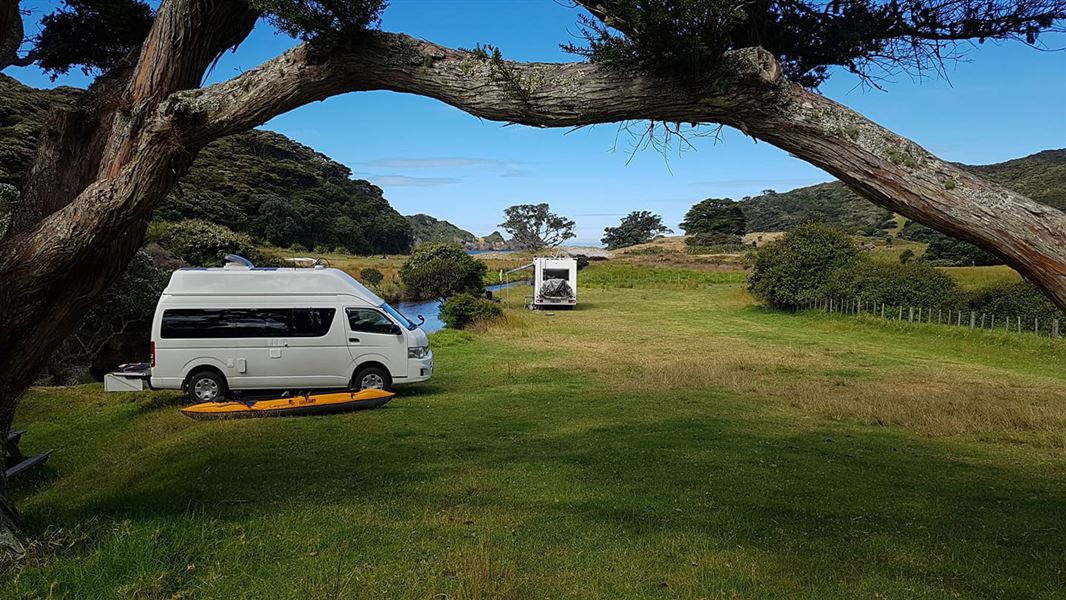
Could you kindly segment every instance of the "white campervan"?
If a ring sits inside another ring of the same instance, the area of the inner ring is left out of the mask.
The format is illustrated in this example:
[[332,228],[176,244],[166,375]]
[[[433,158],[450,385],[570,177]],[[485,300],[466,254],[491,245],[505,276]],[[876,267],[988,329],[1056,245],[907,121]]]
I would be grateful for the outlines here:
[[574,258],[562,257],[535,257],[532,264],[534,271],[534,289],[533,308],[573,308],[577,301],[577,262]]
[[201,401],[222,400],[232,390],[302,390],[340,388],[388,388],[393,385],[428,380],[433,374],[433,360],[424,331],[342,270],[328,268],[289,268],[255,267],[241,259],[222,268],[185,268],[174,272],[157,305],[152,327],[150,384],[153,388],[183,389]]

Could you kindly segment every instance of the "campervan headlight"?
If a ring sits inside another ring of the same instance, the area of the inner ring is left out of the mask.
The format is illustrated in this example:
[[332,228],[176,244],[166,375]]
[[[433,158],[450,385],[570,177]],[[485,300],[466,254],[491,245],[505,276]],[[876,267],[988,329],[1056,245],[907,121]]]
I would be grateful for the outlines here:
[[413,347],[408,347],[408,357],[415,359],[421,359],[428,355],[429,350],[427,346],[417,346]]

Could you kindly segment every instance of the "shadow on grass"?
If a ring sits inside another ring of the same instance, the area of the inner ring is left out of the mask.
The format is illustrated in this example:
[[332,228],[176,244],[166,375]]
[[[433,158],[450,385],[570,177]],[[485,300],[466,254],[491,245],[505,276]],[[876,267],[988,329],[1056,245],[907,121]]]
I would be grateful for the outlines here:
[[[833,427],[816,432],[760,431],[735,421],[658,418],[650,407],[615,422],[576,427],[561,411],[539,423],[521,417],[505,423],[494,413],[460,428],[443,421],[439,429],[408,425],[409,413],[400,404],[387,410],[323,418],[214,424],[197,429],[189,447],[169,446],[125,474],[125,484],[101,489],[84,503],[45,508],[54,518],[73,524],[86,515],[120,521],[201,515],[204,519],[237,522],[271,516],[282,507],[351,504],[386,513],[400,506],[405,514],[437,513],[454,507],[519,514],[523,530],[584,532],[591,540],[606,538],[640,548],[693,537],[767,557],[778,574],[807,585],[828,585],[826,574],[862,579],[901,579],[926,586],[988,596],[1012,595],[1020,590],[1064,585],[1063,573],[1056,563],[1066,552],[1063,529],[1066,500],[1062,481],[1034,470],[993,468],[937,443],[866,430],[861,437]],[[560,403],[540,398],[546,411],[565,410]]]

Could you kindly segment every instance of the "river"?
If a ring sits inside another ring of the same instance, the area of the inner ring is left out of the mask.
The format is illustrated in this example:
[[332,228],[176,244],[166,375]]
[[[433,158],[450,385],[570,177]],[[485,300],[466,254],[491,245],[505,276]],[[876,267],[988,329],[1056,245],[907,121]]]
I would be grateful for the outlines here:
[[[417,323],[420,314],[426,321],[420,327],[428,334],[444,328],[445,324],[440,320],[439,315],[440,302],[435,300],[411,302],[405,301],[396,304],[395,308],[408,318]],[[529,281],[517,281],[507,283],[488,286],[484,289],[495,293],[518,286],[529,285]]]

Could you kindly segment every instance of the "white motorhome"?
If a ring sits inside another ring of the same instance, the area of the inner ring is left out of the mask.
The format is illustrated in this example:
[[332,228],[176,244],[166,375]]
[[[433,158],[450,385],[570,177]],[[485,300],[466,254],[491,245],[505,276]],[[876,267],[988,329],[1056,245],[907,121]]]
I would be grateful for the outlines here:
[[157,306],[152,326],[150,386],[154,388],[185,390],[200,401],[222,400],[231,391],[389,388],[393,385],[429,380],[434,367],[427,336],[418,326],[342,270],[320,267],[308,268],[255,267],[243,260],[218,268],[186,268],[175,271]]
[[574,258],[554,257],[535,257],[532,264],[534,271],[534,288],[533,307],[558,308],[571,308],[577,304],[577,262]]

